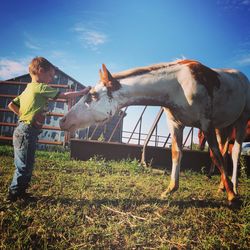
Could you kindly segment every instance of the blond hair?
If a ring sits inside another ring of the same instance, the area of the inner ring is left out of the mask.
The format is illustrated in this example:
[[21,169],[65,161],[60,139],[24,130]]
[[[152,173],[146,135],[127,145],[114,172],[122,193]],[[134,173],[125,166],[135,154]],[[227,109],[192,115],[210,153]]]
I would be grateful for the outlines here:
[[55,69],[55,66],[46,59],[42,57],[36,57],[33,59],[32,60],[29,65],[29,73],[32,75],[37,75],[37,73],[38,73],[40,69],[42,69],[47,72],[48,71],[51,69]]

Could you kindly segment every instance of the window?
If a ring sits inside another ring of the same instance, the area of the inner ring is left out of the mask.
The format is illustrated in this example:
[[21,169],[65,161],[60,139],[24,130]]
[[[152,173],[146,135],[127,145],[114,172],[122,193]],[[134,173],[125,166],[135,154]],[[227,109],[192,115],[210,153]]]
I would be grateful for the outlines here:
[[62,102],[56,102],[56,108],[63,109],[64,109],[64,103]]

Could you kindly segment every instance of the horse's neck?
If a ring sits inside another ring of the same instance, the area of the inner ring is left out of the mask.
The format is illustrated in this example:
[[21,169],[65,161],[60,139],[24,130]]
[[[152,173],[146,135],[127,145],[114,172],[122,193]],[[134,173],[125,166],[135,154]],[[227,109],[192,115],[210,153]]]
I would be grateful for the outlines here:
[[164,74],[159,75],[155,74],[147,74],[139,76],[125,78],[120,81],[122,88],[117,92],[117,97],[120,103],[120,106],[137,105],[163,105],[166,101],[166,97],[170,95],[174,95],[174,91],[176,91],[176,86],[178,83],[176,77],[170,74]]

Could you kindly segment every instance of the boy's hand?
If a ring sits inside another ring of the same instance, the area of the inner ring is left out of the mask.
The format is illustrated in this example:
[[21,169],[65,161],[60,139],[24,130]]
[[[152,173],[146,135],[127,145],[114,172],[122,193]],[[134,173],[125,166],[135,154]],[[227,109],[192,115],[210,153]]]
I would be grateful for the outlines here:
[[17,115],[20,116],[20,110],[18,106],[16,106],[12,101],[8,104],[8,108]]
[[90,91],[92,87],[90,86],[87,87],[80,91],[81,95],[85,95]]

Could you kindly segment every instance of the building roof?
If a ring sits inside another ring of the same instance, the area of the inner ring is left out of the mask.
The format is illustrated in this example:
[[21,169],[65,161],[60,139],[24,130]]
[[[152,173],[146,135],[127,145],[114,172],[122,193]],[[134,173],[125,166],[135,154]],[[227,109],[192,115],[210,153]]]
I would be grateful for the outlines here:
[[[58,74],[58,72],[61,76],[62,75],[66,77],[70,80],[76,84],[78,84],[83,87],[87,87],[86,86],[73,78],[58,68],[56,66],[55,72],[56,70],[56,74]],[[19,76],[6,80],[7,81],[22,81],[20,80],[30,82],[31,80],[31,78],[29,74],[28,73],[20,76]],[[64,82],[60,83],[61,84],[69,84],[67,83],[62,83]]]

